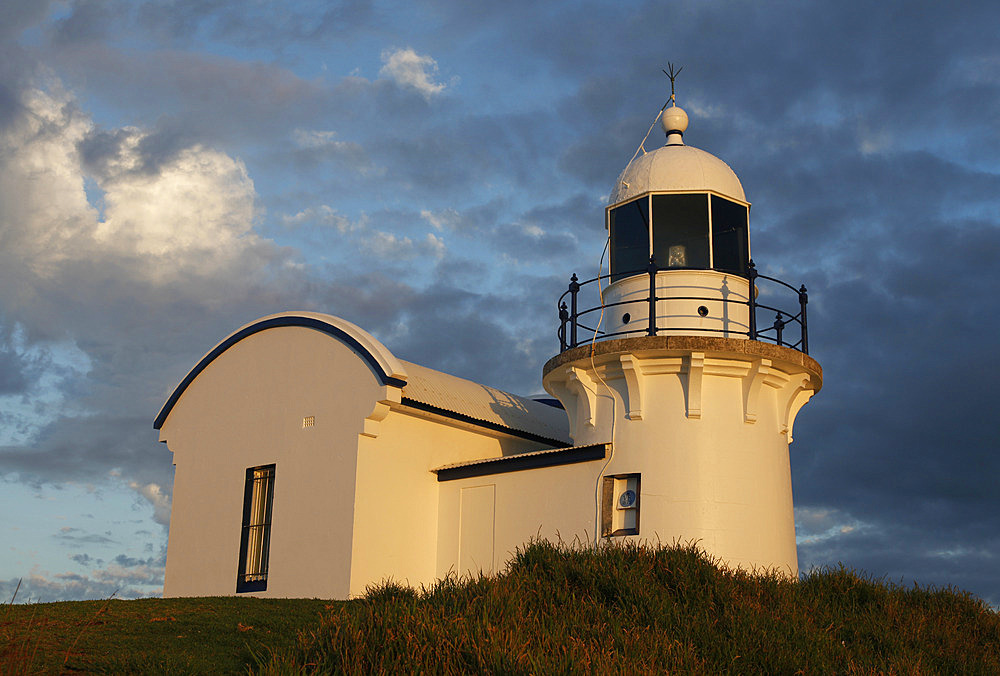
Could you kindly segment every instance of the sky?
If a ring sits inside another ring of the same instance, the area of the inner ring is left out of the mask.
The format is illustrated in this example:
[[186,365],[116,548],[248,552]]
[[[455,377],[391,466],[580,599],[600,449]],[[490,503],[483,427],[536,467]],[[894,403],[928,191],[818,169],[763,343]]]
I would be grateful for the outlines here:
[[[367,329],[401,358],[521,394],[541,393],[541,365],[558,351],[556,301],[572,273],[596,275],[605,240],[603,209],[610,190],[670,92],[661,68],[680,64],[676,99],[691,117],[685,140],[732,165],[751,203],[751,246],[760,272],[809,287],[810,352],[824,367],[824,388],[797,416],[791,459],[800,569],[843,564],[892,583],[958,587],[1000,607],[1000,426],[998,422],[1000,227],[1000,4],[908,2],[653,2],[267,1],[5,0],[0,5],[0,598],[37,601],[158,595],[162,590],[173,469],[151,423],[170,392],[207,351],[235,329],[263,315],[286,310],[326,311]],[[655,129],[646,148],[663,142]]]

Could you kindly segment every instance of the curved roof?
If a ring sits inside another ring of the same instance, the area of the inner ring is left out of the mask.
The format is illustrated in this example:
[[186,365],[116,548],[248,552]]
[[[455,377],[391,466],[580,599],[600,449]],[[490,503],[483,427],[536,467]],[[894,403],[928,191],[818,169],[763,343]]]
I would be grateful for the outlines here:
[[524,433],[538,441],[560,445],[568,438],[568,421],[563,411],[536,401],[396,358],[383,344],[366,331],[347,321],[328,314],[308,312],[285,312],[261,318],[242,327],[223,340],[204,356],[175,389],[161,409],[153,424],[154,429],[160,429],[185,390],[213,361],[238,342],[261,331],[283,327],[305,327],[323,332],[351,347],[369,366],[383,384],[401,388],[404,404],[496,429],[503,429]]
[[379,341],[361,328],[345,320],[328,314],[309,312],[285,312],[261,318],[242,327],[219,343],[200,360],[175,389],[162,407],[153,424],[154,429],[160,429],[173,407],[187,388],[208,365],[236,343],[258,332],[274,328],[294,326],[310,328],[326,333],[340,340],[355,350],[370,366],[382,383],[399,387],[405,385],[407,375],[402,363]]
[[710,191],[746,203],[744,190],[739,180],[728,164],[711,154],[697,148],[677,143],[672,143],[635,158],[620,175],[610,195],[609,205],[616,204],[648,192],[664,191],[699,192]]

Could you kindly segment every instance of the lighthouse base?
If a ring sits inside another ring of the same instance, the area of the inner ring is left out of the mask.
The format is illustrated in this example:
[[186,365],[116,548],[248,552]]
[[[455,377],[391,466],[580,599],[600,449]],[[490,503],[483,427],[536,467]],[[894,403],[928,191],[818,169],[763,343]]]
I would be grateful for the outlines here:
[[[634,539],[651,543],[694,542],[728,565],[753,570],[774,570],[796,576],[797,562],[788,446],[797,412],[822,385],[822,369],[814,359],[796,350],[756,341],[698,336],[648,336],[596,342],[563,352],[545,364],[543,382],[547,391],[562,402],[569,416],[571,435],[576,445],[612,441],[612,454],[601,470],[602,477],[634,477],[637,489],[629,516],[639,527],[610,529],[608,537]],[[596,501],[611,512],[604,520],[622,519],[623,505],[615,494]]]

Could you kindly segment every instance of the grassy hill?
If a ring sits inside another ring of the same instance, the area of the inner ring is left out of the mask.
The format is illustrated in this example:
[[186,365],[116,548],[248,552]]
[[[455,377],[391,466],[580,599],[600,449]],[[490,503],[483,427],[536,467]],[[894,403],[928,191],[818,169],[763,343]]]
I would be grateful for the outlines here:
[[965,592],[890,585],[841,568],[810,573],[798,581],[721,570],[692,546],[646,550],[628,546],[581,552],[538,542],[521,551],[502,576],[462,581],[446,580],[420,593],[390,582],[369,591],[365,598],[345,602],[228,598],[85,602],[5,606],[0,614],[0,673],[408,673],[735,673],[788,674],[803,673],[1000,674],[1000,615]]

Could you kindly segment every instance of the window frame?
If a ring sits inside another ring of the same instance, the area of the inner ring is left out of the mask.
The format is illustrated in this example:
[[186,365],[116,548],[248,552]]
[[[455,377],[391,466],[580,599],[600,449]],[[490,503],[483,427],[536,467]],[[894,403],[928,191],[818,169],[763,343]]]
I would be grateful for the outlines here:
[[[276,463],[252,467],[246,469],[240,545],[236,589],[237,593],[265,591],[267,587],[270,539],[271,531]],[[260,529],[260,535],[253,538],[251,543],[251,534],[255,529]]]
[[[697,270],[705,269],[736,274],[745,278],[748,273],[746,267],[752,256],[750,241],[749,222],[750,203],[709,190],[695,190],[693,191],[651,191],[636,195],[630,198],[606,207],[605,212],[605,222],[609,240],[609,275],[612,284],[630,276],[627,271],[619,271],[614,264],[616,254],[612,229],[612,212],[631,203],[641,200],[645,201],[645,223],[647,231],[646,241],[648,250],[647,257],[652,256],[655,248],[654,217],[653,201],[656,196],[678,195],[705,196],[707,207],[707,239],[709,264],[707,268],[699,267],[675,268]],[[746,213],[746,225],[741,229],[744,238],[742,242],[745,246],[746,262],[742,263],[743,270],[716,269],[716,246],[717,240],[713,220],[715,200],[722,200],[744,208]],[[656,261],[661,270],[671,269],[663,264],[667,261]]]

